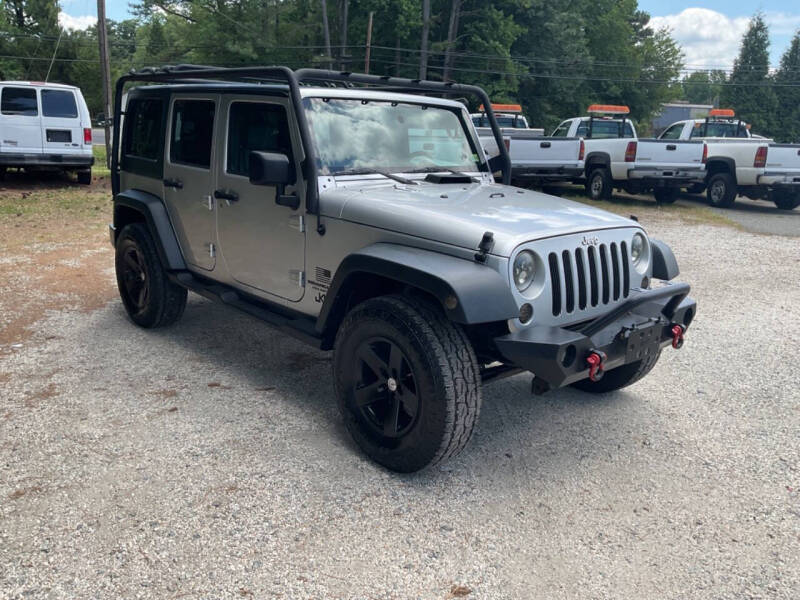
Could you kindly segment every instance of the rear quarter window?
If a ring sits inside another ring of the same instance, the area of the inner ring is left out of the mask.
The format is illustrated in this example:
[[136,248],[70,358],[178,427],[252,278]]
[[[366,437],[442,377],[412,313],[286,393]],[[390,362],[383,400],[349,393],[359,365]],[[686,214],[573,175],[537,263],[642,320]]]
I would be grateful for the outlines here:
[[20,87],[4,87],[0,95],[0,113],[7,115],[32,116],[38,116],[38,111],[36,94],[36,90],[32,88]]
[[41,94],[42,114],[46,117],[75,118],[79,115],[74,93],[70,90],[54,90],[42,89]]

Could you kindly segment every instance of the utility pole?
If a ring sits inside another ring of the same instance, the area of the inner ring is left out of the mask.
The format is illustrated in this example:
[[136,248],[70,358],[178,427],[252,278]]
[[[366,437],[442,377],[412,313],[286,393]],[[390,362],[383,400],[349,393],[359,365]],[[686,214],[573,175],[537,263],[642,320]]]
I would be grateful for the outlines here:
[[369,74],[370,64],[370,57],[371,39],[372,31],[374,10],[369,12],[367,31],[366,43],[365,64],[365,73]]
[[328,68],[330,71],[333,67],[332,62],[330,34],[327,10],[327,4],[326,0],[321,0],[323,23],[323,27],[325,44],[328,61]]
[[423,26],[422,33],[420,57],[419,78],[423,80],[427,78],[428,54],[428,44],[430,25],[430,0],[423,0],[422,6],[423,8]]
[[98,15],[97,27],[101,68],[104,108],[104,120],[106,155],[106,163],[110,169],[112,152],[111,147],[111,130],[110,123],[112,118],[111,109],[111,80],[108,47],[105,12],[105,0],[97,0],[97,17]]

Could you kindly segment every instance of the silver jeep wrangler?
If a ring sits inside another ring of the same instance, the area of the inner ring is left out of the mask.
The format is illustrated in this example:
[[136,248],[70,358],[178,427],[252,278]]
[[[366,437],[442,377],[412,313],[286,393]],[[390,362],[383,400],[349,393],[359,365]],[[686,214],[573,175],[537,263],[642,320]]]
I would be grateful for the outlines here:
[[[188,289],[249,313],[323,350],[333,350],[333,381],[342,415],[357,444],[375,461],[393,470],[411,473],[462,451],[475,429],[484,382],[525,371],[533,373],[532,391],[538,393],[569,385],[595,394],[629,385],[651,371],[665,346],[679,347],[697,308],[686,283],[670,283],[679,270],[667,245],[649,238],[636,222],[571,201],[495,183],[494,172],[510,177],[510,162],[488,97],[479,87],[310,69],[294,71],[281,67],[214,68],[186,65],[133,72],[117,81],[112,172],[114,210],[111,240],[115,247],[118,288],[126,309],[134,323],[147,328],[169,325],[182,317]],[[484,105],[501,155],[487,162],[464,103],[446,97],[471,98]]]

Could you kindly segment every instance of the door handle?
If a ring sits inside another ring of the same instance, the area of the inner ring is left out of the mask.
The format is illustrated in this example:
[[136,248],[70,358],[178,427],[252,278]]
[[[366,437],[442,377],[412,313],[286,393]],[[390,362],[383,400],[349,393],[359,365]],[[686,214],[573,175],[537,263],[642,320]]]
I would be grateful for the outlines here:
[[166,187],[171,187],[177,189],[182,189],[183,185],[182,181],[178,179],[163,179],[163,185]]
[[239,198],[238,193],[232,190],[218,189],[214,191],[214,198],[221,200],[225,200],[229,202],[233,202],[238,201]]
[[676,145],[672,144],[670,144],[666,146],[666,150],[671,151],[677,150],[676,149]]
[[540,142],[540,147],[543,148],[547,148],[551,147],[551,143],[549,142]]

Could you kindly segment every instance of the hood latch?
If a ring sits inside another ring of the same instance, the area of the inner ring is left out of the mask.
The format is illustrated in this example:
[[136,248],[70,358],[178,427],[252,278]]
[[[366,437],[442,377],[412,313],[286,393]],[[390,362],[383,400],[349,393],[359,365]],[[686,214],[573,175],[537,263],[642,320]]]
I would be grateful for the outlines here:
[[478,252],[475,253],[474,258],[476,262],[485,263],[488,255],[494,245],[493,232],[487,230],[483,235],[478,247]]

